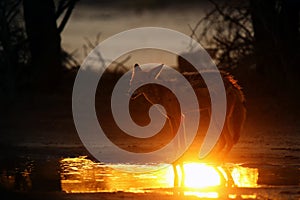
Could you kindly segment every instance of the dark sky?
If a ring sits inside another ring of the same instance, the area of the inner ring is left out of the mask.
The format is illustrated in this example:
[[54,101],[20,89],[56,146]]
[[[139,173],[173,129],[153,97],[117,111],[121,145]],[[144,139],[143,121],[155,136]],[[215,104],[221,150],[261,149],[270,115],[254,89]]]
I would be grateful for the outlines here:
[[80,3],[78,4],[85,5],[95,6],[108,7],[124,7],[140,9],[156,9],[163,8],[171,6],[183,6],[198,5],[209,4],[209,0],[184,0],[186,1],[178,0],[125,0],[127,1],[121,0],[82,0],[78,2]]

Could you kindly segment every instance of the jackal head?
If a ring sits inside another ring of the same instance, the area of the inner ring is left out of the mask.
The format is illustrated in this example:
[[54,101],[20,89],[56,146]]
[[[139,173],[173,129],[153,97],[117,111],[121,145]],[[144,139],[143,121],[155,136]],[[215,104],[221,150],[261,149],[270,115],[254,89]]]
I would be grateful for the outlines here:
[[151,83],[152,81],[158,77],[162,69],[163,65],[163,64],[160,65],[151,69],[146,71],[142,70],[140,66],[137,64],[135,64],[130,82],[130,87],[128,92],[131,96],[133,99],[137,97],[141,94],[141,90],[140,92],[138,88],[134,92],[133,88],[137,88],[142,85],[143,84]]

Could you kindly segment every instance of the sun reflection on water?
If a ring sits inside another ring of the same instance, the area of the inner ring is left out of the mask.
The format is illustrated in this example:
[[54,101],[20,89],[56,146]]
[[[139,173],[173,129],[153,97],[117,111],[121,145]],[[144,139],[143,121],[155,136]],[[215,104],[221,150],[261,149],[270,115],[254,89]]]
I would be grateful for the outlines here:
[[188,163],[184,165],[185,178],[184,183],[185,187],[192,188],[201,188],[219,186],[221,185],[221,179],[220,175],[216,169],[217,168],[201,163]]
[[238,187],[257,187],[258,175],[258,169],[256,168],[251,168],[239,166],[238,165],[231,168],[231,175],[235,183]]
[[[162,191],[166,193],[170,193],[174,187],[174,174],[172,166],[165,164],[164,167],[156,165],[128,165],[124,164],[116,165],[104,165],[90,160],[85,157],[78,157],[76,158],[66,158],[61,160],[61,180],[62,190],[68,193],[112,192],[119,191],[139,193],[147,191]],[[218,198],[220,193],[223,193],[225,188],[230,189],[234,185],[238,187],[257,187],[258,171],[257,169],[243,167],[239,165],[230,164],[229,166],[216,166],[199,163],[186,163],[184,166],[185,175],[184,186],[184,195],[191,195],[203,198]],[[139,171],[140,168],[147,168],[148,173],[131,173],[127,171],[129,167],[133,171]],[[228,184],[231,180],[235,182],[232,184]],[[126,171],[121,169],[127,169]]]

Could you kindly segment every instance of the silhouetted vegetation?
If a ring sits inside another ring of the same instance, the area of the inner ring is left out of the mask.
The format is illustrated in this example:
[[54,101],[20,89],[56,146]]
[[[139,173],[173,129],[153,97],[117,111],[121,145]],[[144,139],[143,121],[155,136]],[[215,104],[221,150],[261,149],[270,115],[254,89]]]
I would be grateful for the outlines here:
[[24,25],[22,17],[21,8],[21,1],[4,0],[0,2],[0,68],[0,94],[4,94],[10,98],[14,96],[15,91],[18,84],[22,84],[26,79],[21,75],[26,74],[27,69],[25,67],[28,63],[30,58],[29,54]]
[[[35,86],[41,86],[45,84],[49,87],[57,84],[65,67],[65,63],[72,61],[72,57],[61,48],[61,41],[60,34],[63,30],[70,16],[75,5],[78,0],[60,0],[56,2],[52,0],[38,1],[40,0],[3,0],[0,3],[0,68],[1,75],[0,80],[0,94],[4,96],[9,100],[13,99],[18,92],[23,88]],[[58,26],[56,22],[62,16],[61,22]]]
[[[255,69],[256,74],[261,78],[257,80],[260,85],[266,85],[268,92],[281,94],[286,93],[298,96],[299,92],[298,86],[300,82],[299,55],[300,52],[299,47],[299,12],[300,2],[291,0],[276,0],[266,1],[260,0],[226,1],[222,2],[210,0],[209,2],[213,5],[213,9],[207,13],[205,17],[198,22],[195,27],[191,27],[192,32],[191,36],[197,40],[207,45],[210,49],[215,51],[215,59],[219,68],[224,68],[231,71],[238,67],[237,71],[249,72],[249,68]],[[239,79],[248,79],[252,77],[245,76]],[[204,27],[202,30],[198,27]]]

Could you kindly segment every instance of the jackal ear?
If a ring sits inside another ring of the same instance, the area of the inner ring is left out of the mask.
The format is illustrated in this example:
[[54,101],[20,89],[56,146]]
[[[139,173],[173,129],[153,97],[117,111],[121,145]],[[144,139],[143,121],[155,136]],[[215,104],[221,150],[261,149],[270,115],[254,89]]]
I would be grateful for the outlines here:
[[142,71],[142,70],[138,64],[135,64],[134,66],[133,73]]
[[142,70],[138,64],[135,64],[133,70],[130,81],[130,84],[132,84],[133,79],[134,81],[135,74],[141,72]]
[[163,64],[160,65],[154,68],[149,71],[151,76],[156,79],[159,75],[162,70]]

